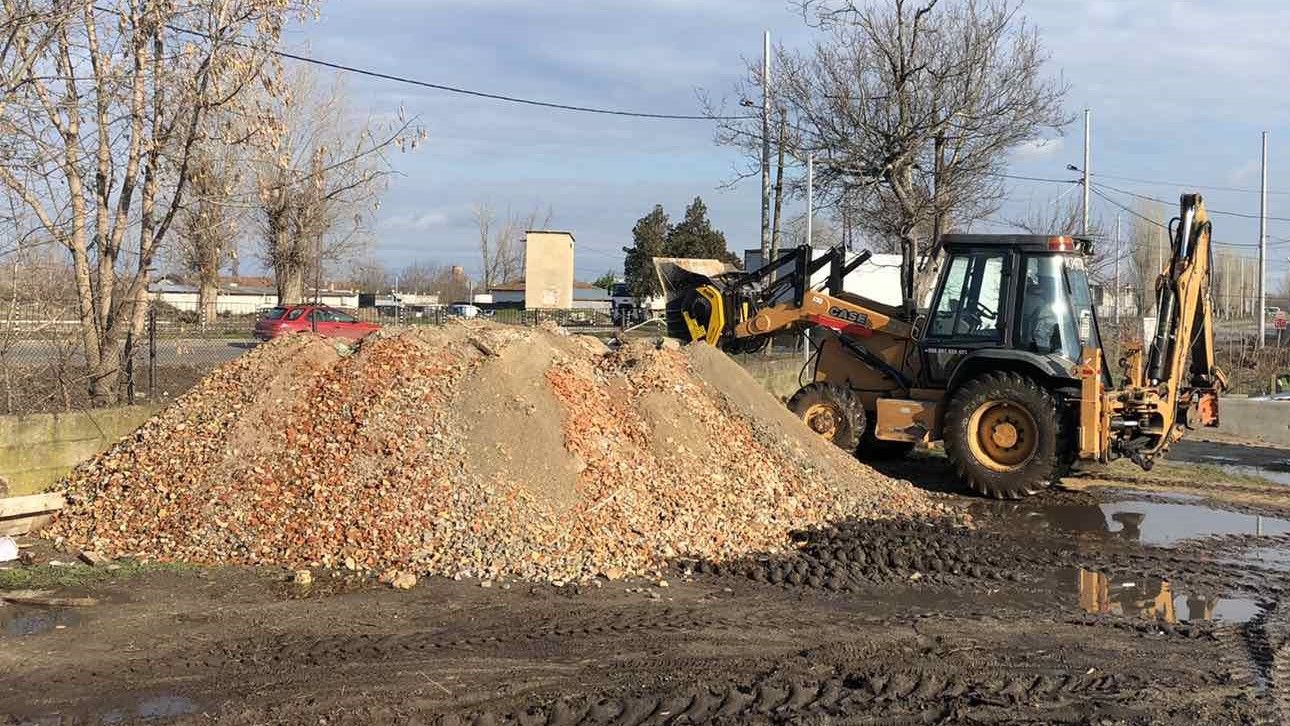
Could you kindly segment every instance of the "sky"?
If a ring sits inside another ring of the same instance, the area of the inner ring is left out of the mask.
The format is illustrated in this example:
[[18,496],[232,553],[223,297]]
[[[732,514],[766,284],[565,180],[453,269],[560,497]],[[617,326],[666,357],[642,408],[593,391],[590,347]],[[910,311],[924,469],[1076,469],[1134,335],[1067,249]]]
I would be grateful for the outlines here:
[[[1091,108],[1094,182],[1172,201],[1183,191],[1201,191],[1210,209],[1257,215],[1259,195],[1220,187],[1258,188],[1261,131],[1270,133],[1269,214],[1287,219],[1270,223],[1269,279],[1276,279],[1290,256],[1290,94],[1283,92],[1290,65],[1282,31],[1290,25],[1290,4],[1280,0],[1235,0],[1226,3],[1159,0],[1028,0],[1022,12],[1039,30],[1050,55],[1049,70],[1070,84],[1066,107],[1074,121],[1062,133],[1013,153],[1009,173],[1070,179],[1066,164],[1082,164],[1082,109]],[[401,109],[422,125],[428,136],[416,151],[391,155],[396,174],[373,220],[373,255],[392,268],[419,261],[479,268],[473,205],[487,203],[500,214],[550,213],[550,226],[575,233],[577,277],[589,280],[608,270],[621,271],[622,252],[635,221],[659,203],[676,219],[695,196],[702,196],[733,251],[759,245],[760,202],[757,178],[726,188],[742,158],[736,150],[715,144],[713,122],[624,118],[524,106],[355,76],[345,80],[355,112],[386,119]],[[814,33],[785,0],[638,0],[628,3],[599,0],[326,0],[319,20],[292,30],[289,44],[317,58],[437,83],[567,104],[674,114],[701,114],[700,94],[728,97],[748,58],[760,58],[762,30],[787,47],[809,48]],[[1070,185],[1015,181],[997,218],[1015,218],[1072,190]],[[1257,242],[1256,220],[1214,214],[1214,238],[1237,246]],[[1119,208],[1094,196],[1093,213],[1111,224]],[[1108,191],[1114,199],[1132,208],[1135,198]],[[974,231],[1003,230],[986,222]],[[1253,247],[1229,248],[1252,255]]]

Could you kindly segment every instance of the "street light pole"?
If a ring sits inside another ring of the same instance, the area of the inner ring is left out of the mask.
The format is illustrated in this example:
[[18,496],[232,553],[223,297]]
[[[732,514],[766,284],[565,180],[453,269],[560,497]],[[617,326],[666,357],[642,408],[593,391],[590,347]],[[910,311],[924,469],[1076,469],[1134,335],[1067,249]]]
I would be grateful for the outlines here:
[[1090,227],[1090,198],[1091,154],[1091,113],[1090,109],[1084,109],[1084,142],[1083,173],[1082,234],[1088,236]]
[[1114,293],[1114,309],[1116,342],[1118,347],[1120,333],[1121,315],[1121,305],[1120,301],[1122,294],[1120,269],[1121,253],[1121,245],[1120,226],[1121,216],[1117,212],[1115,223],[1115,256],[1114,279],[1115,290]]
[[771,240],[770,219],[771,194],[770,183],[770,33],[766,29],[763,36],[763,58],[761,82],[762,88],[762,149],[761,252],[762,264],[768,264]]
[[814,153],[809,151],[807,159],[807,186],[806,237],[807,245],[813,248],[813,161]]
[[1258,318],[1258,348],[1263,348],[1265,344],[1266,332],[1266,252],[1267,230],[1267,171],[1268,149],[1268,132],[1264,131],[1262,135],[1262,149],[1260,203],[1258,268],[1257,280],[1258,292],[1258,306],[1255,312]]

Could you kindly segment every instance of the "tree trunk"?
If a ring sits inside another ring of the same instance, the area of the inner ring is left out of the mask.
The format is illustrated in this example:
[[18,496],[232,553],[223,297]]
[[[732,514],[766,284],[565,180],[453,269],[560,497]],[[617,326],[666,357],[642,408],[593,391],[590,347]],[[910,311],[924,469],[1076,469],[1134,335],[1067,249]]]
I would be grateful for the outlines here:
[[284,263],[278,266],[275,270],[279,304],[299,304],[304,302],[304,283],[305,271],[302,266]]
[[114,404],[118,401],[121,357],[120,347],[115,339],[105,338],[99,341],[99,353],[97,361],[89,360],[89,394],[92,407],[106,407]]
[[217,309],[216,304],[218,293],[218,286],[216,281],[211,279],[202,279],[199,284],[198,297],[198,307],[199,319],[202,324],[206,324],[215,320],[217,316]]

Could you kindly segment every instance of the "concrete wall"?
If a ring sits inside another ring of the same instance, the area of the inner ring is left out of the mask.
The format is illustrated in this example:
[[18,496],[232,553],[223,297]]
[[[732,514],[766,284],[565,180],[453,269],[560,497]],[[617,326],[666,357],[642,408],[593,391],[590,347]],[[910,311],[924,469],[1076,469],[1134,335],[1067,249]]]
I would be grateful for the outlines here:
[[553,231],[527,231],[526,235],[525,304],[526,309],[569,309],[573,307],[574,239],[572,233]]
[[[1235,397],[1225,397],[1220,402],[1219,408],[1220,422],[1219,433],[1238,438],[1260,442],[1277,447],[1290,448],[1290,401],[1264,401]],[[1200,429],[1202,437],[1207,429]]]
[[61,414],[37,414],[22,416],[0,416],[0,475],[9,481],[11,496],[37,492],[56,482],[78,463],[105,449],[120,438],[130,433],[156,412],[157,407],[129,406],[116,408]]

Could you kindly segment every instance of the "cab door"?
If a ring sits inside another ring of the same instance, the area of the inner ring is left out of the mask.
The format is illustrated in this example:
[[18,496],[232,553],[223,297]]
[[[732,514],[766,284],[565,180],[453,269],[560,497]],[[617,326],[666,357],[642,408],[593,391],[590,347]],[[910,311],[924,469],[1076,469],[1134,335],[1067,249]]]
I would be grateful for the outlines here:
[[947,263],[931,307],[920,344],[926,381],[931,385],[945,385],[962,358],[974,350],[1003,347],[1008,330],[1006,323],[1014,257],[1009,248],[952,254]]

